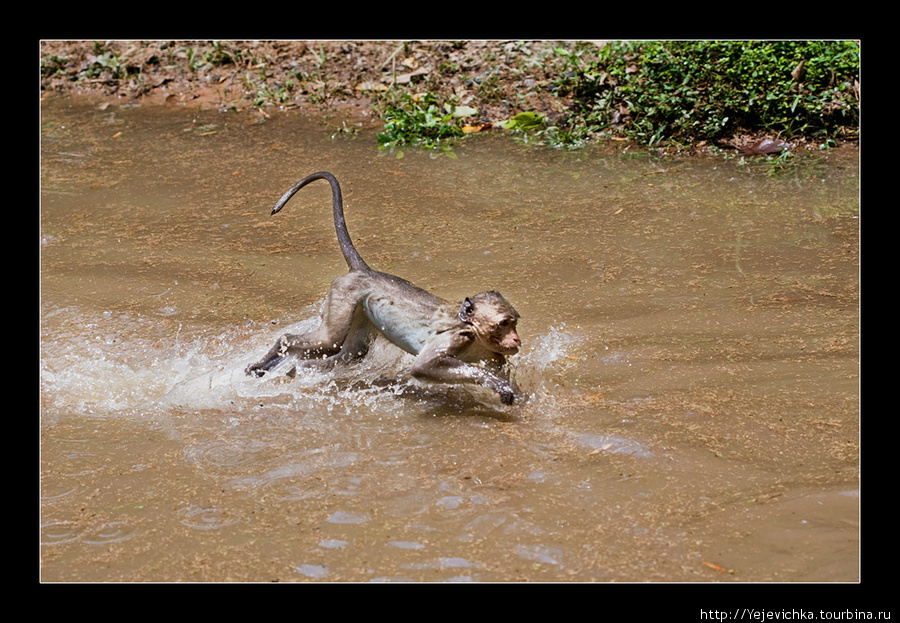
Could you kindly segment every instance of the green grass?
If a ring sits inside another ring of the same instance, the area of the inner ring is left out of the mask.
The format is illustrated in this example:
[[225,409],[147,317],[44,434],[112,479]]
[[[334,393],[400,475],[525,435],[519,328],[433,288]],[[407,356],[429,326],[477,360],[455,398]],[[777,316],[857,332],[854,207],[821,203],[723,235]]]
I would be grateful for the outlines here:
[[858,132],[859,112],[858,88],[860,51],[856,42],[828,41],[786,41],[776,42],[738,41],[613,42],[601,49],[597,58],[586,62],[577,51],[558,49],[568,60],[568,69],[558,82],[561,93],[571,97],[574,105],[569,112],[570,140],[576,141],[603,134],[623,136],[648,146],[718,140],[739,133],[765,133],[779,136],[830,139]]
[[462,137],[463,133],[458,116],[454,114],[455,106],[450,102],[441,102],[434,94],[411,94],[407,92],[402,92],[384,100],[376,106],[384,123],[384,130],[376,135],[381,148],[386,148],[409,144],[427,148],[437,148],[448,139]]

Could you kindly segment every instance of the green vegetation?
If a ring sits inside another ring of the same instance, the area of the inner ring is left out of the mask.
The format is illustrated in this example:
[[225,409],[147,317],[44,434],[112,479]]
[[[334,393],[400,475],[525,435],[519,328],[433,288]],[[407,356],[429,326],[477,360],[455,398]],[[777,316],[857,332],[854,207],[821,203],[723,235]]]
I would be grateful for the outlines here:
[[454,114],[455,105],[449,104],[442,104],[435,95],[429,93],[423,94],[413,94],[402,92],[397,95],[387,98],[377,105],[381,117],[384,122],[384,131],[377,135],[379,144],[384,148],[406,144],[411,144],[429,148],[437,147],[440,141],[464,136],[460,121],[461,117]]
[[650,147],[668,143],[685,144],[726,138],[737,133],[765,133],[788,137],[835,138],[858,130],[859,110],[858,106],[859,46],[854,42],[810,42],[672,41],[611,43],[600,50],[598,59],[584,63],[577,52],[559,50],[569,61],[570,70],[560,82],[560,91],[573,97],[571,140],[604,133],[625,136]]
[[[625,137],[648,147],[685,146],[721,140],[740,134],[757,134],[814,139],[826,144],[858,132],[859,112],[859,45],[855,42],[827,41],[652,41],[644,42],[612,42],[601,48],[573,45],[555,50],[566,61],[553,86],[566,108],[561,123],[547,125],[543,117],[533,112],[526,126],[509,119],[492,125],[535,133],[538,139],[553,146],[576,146],[598,137]],[[378,136],[382,146],[408,144],[434,147],[441,141],[462,136],[462,119],[452,114],[452,106],[442,106],[432,94],[420,99],[410,95],[396,97],[378,110],[385,122],[385,132]]]
[[466,119],[478,114],[478,109],[457,104],[452,100],[442,104],[436,95],[430,93],[410,94],[406,92],[384,96],[376,106],[384,123],[384,131],[376,134],[381,150],[408,144],[431,149],[439,149],[451,156],[451,139],[463,137],[466,133],[478,132],[489,127],[499,128],[527,133],[533,130],[539,130],[545,124],[545,118],[540,113],[528,112],[520,113],[507,120],[466,126]]
[[[101,45],[94,43],[94,49],[95,55],[91,60],[80,72],[80,79],[90,80],[105,77],[109,79],[117,80],[126,77],[128,73],[127,67],[121,61],[119,56],[105,51]],[[42,76],[49,76],[58,72],[63,74],[68,58],[52,55],[40,59],[40,70]]]
[[449,152],[451,139],[459,138],[468,133],[474,133],[490,127],[522,132],[539,131],[545,125],[545,117],[539,113],[531,112],[520,113],[509,119],[474,125],[465,125],[467,119],[477,115],[478,109],[456,104],[453,98],[444,103],[433,93],[412,94],[405,92],[384,96],[375,106],[384,122],[384,131],[376,135],[382,149],[404,145],[413,145],[426,148],[439,148]]
[[57,73],[64,73],[64,68],[68,60],[67,58],[55,55],[49,55],[40,59],[40,72],[41,76],[51,76]]

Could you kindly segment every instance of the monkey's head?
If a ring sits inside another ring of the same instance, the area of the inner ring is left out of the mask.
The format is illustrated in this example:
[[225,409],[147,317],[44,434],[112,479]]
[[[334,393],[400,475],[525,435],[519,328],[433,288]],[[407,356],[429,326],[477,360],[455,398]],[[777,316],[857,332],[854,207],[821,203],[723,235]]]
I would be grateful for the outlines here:
[[472,326],[478,339],[485,347],[494,352],[504,355],[511,355],[516,353],[521,345],[521,341],[515,328],[520,315],[505,298],[496,291],[489,291],[464,299],[459,311],[459,317],[462,322]]

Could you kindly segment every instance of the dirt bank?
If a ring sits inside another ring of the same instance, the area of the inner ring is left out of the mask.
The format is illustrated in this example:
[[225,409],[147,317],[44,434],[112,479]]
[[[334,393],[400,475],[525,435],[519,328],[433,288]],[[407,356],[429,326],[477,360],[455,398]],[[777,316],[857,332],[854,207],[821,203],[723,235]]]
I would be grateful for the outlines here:
[[[108,101],[212,107],[226,110],[255,108],[265,115],[277,107],[346,112],[363,120],[372,119],[371,102],[376,95],[396,86],[458,98],[461,104],[478,108],[484,121],[502,119],[521,111],[536,111],[556,119],[566,107],[554,90],[550,79],[564,71],[563,60],[554,50],[562,42],[544,41],[217,41],[44,41],[40,43],[42,96],[53,94],[81,94]],[[589,52],[602,43],[583,42],[577,45]]]

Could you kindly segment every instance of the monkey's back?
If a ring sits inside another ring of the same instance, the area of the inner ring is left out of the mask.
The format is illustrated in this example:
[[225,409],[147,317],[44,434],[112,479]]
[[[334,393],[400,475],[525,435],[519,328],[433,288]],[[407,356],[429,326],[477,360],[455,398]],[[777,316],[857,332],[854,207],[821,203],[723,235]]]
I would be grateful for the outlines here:
[[452,312],[452,304],[403,279],[392,275],[372,271],[372,283],[378,287],[369,287],[362,301],[366,314],[373,326],[393,343],[405,351],[417,356],[426,343],[434,334],[457,326],[459,321]]

